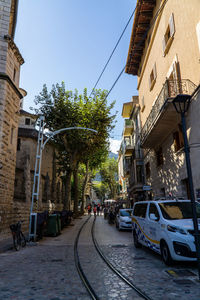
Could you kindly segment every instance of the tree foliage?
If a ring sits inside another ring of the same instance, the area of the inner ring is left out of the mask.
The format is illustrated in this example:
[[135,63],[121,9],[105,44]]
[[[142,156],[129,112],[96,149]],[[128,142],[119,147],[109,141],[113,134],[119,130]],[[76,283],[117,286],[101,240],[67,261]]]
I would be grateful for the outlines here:
[[108,158],[101,166],[100,170],[100,174],[102,179],[102,183],[106,186],[108,187],[109,193],[109,198],[114,199],[115,199],[118,191],[118,181],[117,183],[118,175],[118,167],[117,160],[114,159],[116,158]]
[[[40,107],[35,110],[37,114],[45,115],[45,127],[50,133],[63,128],[74,127],[82,127],[97,130],[97,134],[87,130],[73,130],[65,131],[53,137],[58,150],[57,160],[58,159],[60,167],[60,171],[67,172],[71,178],[72,173],[76,174],[80,163],[89,163],[90,168],[95,168],[104,160],[108,150],[109,143],[108,141],[109,135],[114,126],[113,121],[116,115],[111,115],[111,111],[114,105],[113,101],[109,106],[107,103],[106,96],[107,92],[104,90],[95,90],[92,97],[87,97],[87,89],[84,89],[83,94],[78,94],[78,90],[72,91],[66,90],[64,82],[60,84],[53,85],[51,91],[49,92],[45,84],[42,91],[35,99],[35,104]],[[70,193],[66,192],[66,202],[70,202]],[[71,188],[70,183],[70,179],[68,182],[67,191]]]

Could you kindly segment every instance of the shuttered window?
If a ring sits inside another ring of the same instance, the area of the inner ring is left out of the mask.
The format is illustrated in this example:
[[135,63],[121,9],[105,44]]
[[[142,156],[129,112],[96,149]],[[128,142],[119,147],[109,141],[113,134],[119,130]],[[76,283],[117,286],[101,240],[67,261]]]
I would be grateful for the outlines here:
[[163,55],[165,56],[169,50],[170,47],[173,40],[173,37],[175,32],[175,28],[174,17],[173,12],[172,15],[170,17],[168,25],[166,30],[162,41],[163,51]]
[[156,81],[157,73],[156,67],[156,63],[155,63],[149,77],[149,86],[150,90],[152,90]]

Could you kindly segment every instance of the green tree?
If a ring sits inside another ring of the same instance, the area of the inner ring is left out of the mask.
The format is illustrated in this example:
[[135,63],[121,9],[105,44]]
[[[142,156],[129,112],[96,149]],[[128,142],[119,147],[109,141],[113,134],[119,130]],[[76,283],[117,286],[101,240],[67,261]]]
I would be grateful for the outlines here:
[[118,175],[118,167],[117,160],[114,159],[116,158],[108,158],[105,163],[102,164],[100,170],[100,174],[102,179],[102,183],[109,188],[109,198],[114,199],[116,199],[116,197],[118,190],[118,181],[117,183]]
[[46,128],[51,132],[64,128],[71,127],[80,127],[91,128],[97,130],[97,134],[84,130],[72,130],[58,134],[53,138],[58,150],[58,159],[61,171],[66,172],[65,180],[66,180],[65,188],[66,192],[65,195],[64,208],[68,207],[71,200],[71,178],[73,173],[74,181],[74,211],[77,212],[79,195],[78,184],[78,169],[81,162],[87,162],[92,160],[92,156],[94,156],[100,151],[108,146],[109,133],[114,128],[113,121],[116,115],[111,115],[111,111],[114,105],[113,101],[109,106],[107,103],[106,96],[107,92],[104,90],[97,90],[93,93],[93,97],[88,97],[86,88],[83,92],[83,95],[78,93],[78,91],[73,92],[65,89],[65,84],[63,83],[54,85],[49,93],[45,84],[41,93],[35,98],[35,102],[40,108],[35,109],[36,113],[44,115],[45,118]]

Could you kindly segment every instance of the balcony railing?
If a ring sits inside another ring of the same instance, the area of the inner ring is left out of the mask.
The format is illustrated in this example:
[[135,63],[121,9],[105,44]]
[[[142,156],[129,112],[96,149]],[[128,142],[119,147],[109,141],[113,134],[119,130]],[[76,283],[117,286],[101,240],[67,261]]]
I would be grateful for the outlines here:
[[196,89],[196,85],[192,82],[190,80],[186,79],[187,80],[166,80],[166,81],[163,86],[153,106],[152,107],[151,111],[141,131],[140,137],[141,143],[142,145],[148,135],[151,131],[159,116],[167,103],[169,99],[176,97],[179,94],[187,94],[191,95],[194,91]]
[[133,131],[133,121],[130,119],[125,119],[124,128],[124,135],[131,135]]

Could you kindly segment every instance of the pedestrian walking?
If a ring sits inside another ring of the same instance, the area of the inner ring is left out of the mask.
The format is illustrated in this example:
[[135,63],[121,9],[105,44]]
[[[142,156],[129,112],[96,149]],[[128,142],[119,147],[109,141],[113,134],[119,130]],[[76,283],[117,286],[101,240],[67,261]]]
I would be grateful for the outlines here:
[[100,204],[98,204],[97,207],[97,216],[99,216],[100,210]]
[[95,218],[96,216],[97,209],[96,206],[94,206],[93,211]]
[[88,210],[88,215],[92,213],[91,212],[92,208],[90,204],[89,204],[87,208]]

